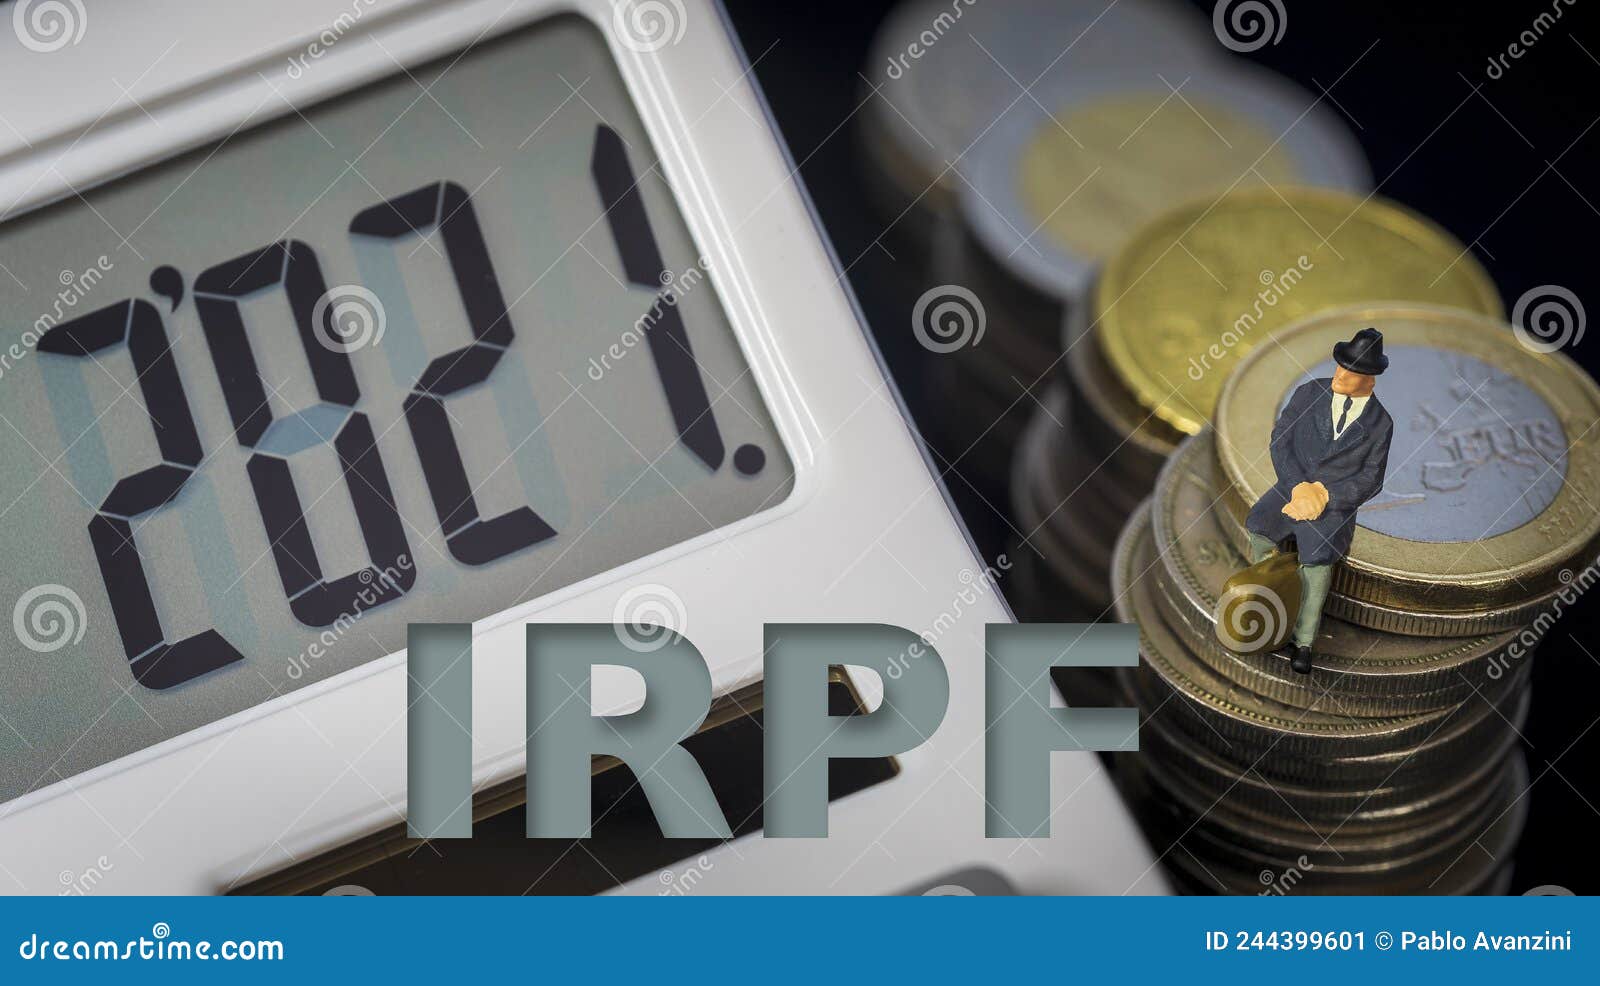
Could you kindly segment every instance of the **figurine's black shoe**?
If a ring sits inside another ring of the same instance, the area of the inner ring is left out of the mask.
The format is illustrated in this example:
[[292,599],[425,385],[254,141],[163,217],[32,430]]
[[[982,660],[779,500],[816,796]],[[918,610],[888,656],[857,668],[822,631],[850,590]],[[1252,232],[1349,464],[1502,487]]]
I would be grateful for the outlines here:
[[1311,651],[1309,647],[1296,645],[1293,649],[1293,653],[1291,657],[1291,667],[1293,671],[1302,674],[1309,674],[1313,667]]

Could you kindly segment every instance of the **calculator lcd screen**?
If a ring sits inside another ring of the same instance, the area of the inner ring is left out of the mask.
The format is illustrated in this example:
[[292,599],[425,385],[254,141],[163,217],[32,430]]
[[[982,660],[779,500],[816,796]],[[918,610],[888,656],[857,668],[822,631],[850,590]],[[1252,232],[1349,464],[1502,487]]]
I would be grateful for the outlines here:
[[[409,622],[479,620],[779,504],[792,488],[793,468],[603,38],[576,16],[544,22],[297,112],[273,96],[230,138],[0,225],[0,603],[15,608],[0,647],[0,802],[401,649]],[[669,623],[676,596],[664,586],[642,609]],[[320,70],[310,53],[281,66],[289,78]]]

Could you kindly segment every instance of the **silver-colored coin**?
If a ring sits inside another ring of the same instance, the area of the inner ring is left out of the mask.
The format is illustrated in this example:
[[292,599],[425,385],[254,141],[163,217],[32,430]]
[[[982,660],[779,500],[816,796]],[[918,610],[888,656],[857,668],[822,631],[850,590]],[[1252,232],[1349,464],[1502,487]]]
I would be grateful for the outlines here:
[[[1365,718],[1334,714],[1318,709],[1293,709],[1228,683],[1187,653],[1162,621],[1151,600],[1152,588],[1145,579],[1128,580],[1128,552],[1119,552],[1114,587],[1130,586],[1119,602],[1119,618],[1140,624],[1143,667],[1121,673],[1140,710],[1160,718],[1170,730],[1195,745],[1276,782],[1331,785],[1409,786],[1460,768],[1463,763],[1501,740],[1513,709],[1524,696],[1526,677],[1522,673],[1501,683],[1502,694],[1489,694],[1451,709],[1420,715]],[[1138,568],[1159,564],[1149,550],[1146,532],[1144,549],[1134,557]]]
[[[1033,99],[1004,116],[980,138],[969,154],[971,165],[958,196],[962,216],[983,250],[1031,291],[1078,305],[1088,294],[1094,272],[1125,235],[1165,209],[1257,181],[1262,158],[1281,156],[1281,178],[1293,183],[1361,192],[1371,187],[1371,174],[1357,141],[1335,113],[1277,74],[1243,63],[1203,67],[1176,79],[1141,58],[1113,73],[1035,89]],[[1048,194],[1026,176],[1053,163]],[[1050,141],[1071,160],[1059,161],[1044,148]],[[1185,158],[1173,162],[1174,141]],[[1189,132],[1162,132],[1176,126]],[[1201,167],[1216,158],[1217,168]]]
[[1064,362],[1073,402],[1086,410],[1082,417],[1084,438],[1109,464],[1111,471],[1126,481],[1130,489],[1142,494],[1151,489],[1163,465],[1181,437],[1162,421],[1138,408],[1132,395],[1122,389],[1093,336],[1086,336],[1067,345]]
[[1268,783],[1320,786],[1329,790],[1386,789],[1413,792],[1438,782],[1440,778],[1458,772],[1501,743],[1507,730],[1518,728],[1527,711],[1527,670],[1506,679],[1501,692],[1433,715],[1438,725],[1423,738],[1413,743],[1399,743],[1374,751],[1301,756],[1282,753],[1277,733],[1266,729],[1253,736],[1227,737],[1218,732],[1210,718],[1194,710],[1188,701],[1173,701],[1173,689],[1147,668],[1121,670],[1124,686],[1147,716],[1188,745],[1208,750],[1240,774],[1258,774]]
[[[1043,296],[1019,283],[1016,278],[980,249],[967,228],[957,220],[947,224],[950,232],[939,237],[934,246],[930,280],[936,283],[953,283],[967,287],[979,297],[992,321],[1003,324],[1053,357],[1059,352],[1063,315],[1062,306],[1056,299]],[[1047,363],[1029,363],[1037,374]]]
[[1140,819],[1163,861],[1180,875],[1186,887],[1201,893],[1278,894],[1426,894],[1451,895],[1480,892],[1491,883],[1516,844],[1526,821],[1528,776],[1525,759],[1518,750],[1510,759],[1499,798],[1490,802],[1488,812],[1463,824],[1461,834],[1427,853],[1354,867],[1308,853],[1292,857],[1254,852],[1206,837],[1194,825],[1162,807],[1158,797],[1136,766],[1123,775],[1126,793],[1137,801]]
[[1033,548],[1040,554],[1042,563],[1057,581],[1068,587],[1077,605],[1097,614],[1108,613],[1110,605],[1108,563],[1110,554],[1101,546],[1085,538],[1070,522],[1070,517],[1063,518],[1050,512],[1055,508],[1044,506],[1030,484],[1021,488],[1021,496],[1016,500],[1017,522]]
[[1234,743],[1260,747],[1268,755],[1311,762],[1352,754],[1372,754],[1416,744],[1438,730],[1450,717],[1447,711],[1404,716],[1356,717],[1333,712],[1333,703],[1297,709],[1255,694],[1221,677],[1192,656],[1161,618],[1154,597],[1154,573],[1161,564],[1155,548],[1148,504],[1126,529],[1113,560],[1112,588],[1119,618],[1140,626],[1143,670],[1155,686],[1170,692],[1173,713],[1181,723],[1187,714],[1203,725],[1225,748]]
[[[1566,585],[1519,602],[1506,605],[1486,606],[1471,610],[1437,611],[1394,607],[1357,599],[1343,592],[1337,577],[1324,610],[1327,614],[1360,626],[1387,633],[1419,637],[1466,637],[1515,632],[1519,635],[1531,624],[1559,607],[1559,603],[1570,590]],[[1240,553],[1248,551],[1248,534],[1243,523],[1248,510],[1234,488],[1223,489],[1223,498],[1216,511],[1222,529]]]
[[[1400,783],[1393,776],[1347,785],[1297,783],[1273,779],[1248,764],[1235,764],[1176,733],[1157,715],[1141,722],[1141,755],[1183,765],[1176,777],[1196,795],[1228,806],[1234,811],[1266,819],[1289,817],[1322,828],[1386,829],[1447,810],[1490,781],[1496,765],[1519,740],[1513,728],[1469,732],[1470,754],[1416,776]],[[1519,715],[1526,716],[1527,700],[1524,695]]]
[[1060,490],[1055,481],[1056,458],[1072,454],[1070,437],[1077,425],[1058,386],[1047,393],[1043,410],[1030,424],[1021,441],[1013,465],[1012,481],[1013,511],[1021,531],[1059,581],[1069,586],[1081,607],[1103,616],[1109,614],[1109,563],[1113,542],[1107,534],[1118,522],[1112,519],[1089,520],[1091,507],[1102,503],[1103,493],[1090,485],[1067,493]]
[[1007,577],[1006,597],[1018,619],[1024,622],[1094,622],[1100,613],[1091,609],[1079,599],[1078,594],[1056,577],[1031,543],[1026,546],[1014,538],[1007,553],[1012,560],[1012,568]]
[[862,74],[866,91],[861,132],[870,163],[883,176],[886,198],[881,207],[888,215],[916,224],[918,214],[953,215],[959,179],[954,175],[978,135],[1018,107],[1031,105],[1031,89],[1126,72],[1130,62],[1163,67],[1177,80],[1224,55],[1205,20],[1175,6],[1138,0],[1123,0],[1110,6],[1097,0],[1018,0],[1000,5],[968,0],[919,0],[899,5],[880,28]]
[[[1219,482],[1212,431],[1207,430],[1181,444],[1158,480],[1152,513],[1155,542],[1164,562],[1164,586],[1170,590],[1159,597],[1165,616],[1200,659],[1221,675],[1260,694],[1297,707],[1329,699],[1341,710],[1357,716],[1426,712],[1452,706],[1490,687],[1492,662],[1514,638],[1512,633],[1466,638],[1416,638],[1376,632],[1334,618],[1324,619],[1315,646],[1318,660],[1311,675],[1294,673],[1281,654],[1243,654],[1225,647],[1218,640],[1214,616],[1226,580],[1248,564],[1227,539],[1216,517]],[[1281,628],[1296,618],[1285,609],[1263,615]]]
[[[1409,815],[1402,824],[1373,828],[1307,820],[1287,812],[1266,816],[1234,811],[1225,801],[1198,796],[1179,779],[1184,765],[1151,757],[1145,766],[1153,784],[1173,798],[1178,807],[1195,819],[1194,826],[1215,839],[1234,843],[1239,848],[1279,857],[1293,858],[1301,854],[1331,859],[1343,865],[1387,863],[1429,853],[1458,835],[1473,819],[1483,819],[1504,783],[1499,770],[1490,782],[1470,787],[1442,812]],[[1504,758],[1496,766],[1504,768]]]

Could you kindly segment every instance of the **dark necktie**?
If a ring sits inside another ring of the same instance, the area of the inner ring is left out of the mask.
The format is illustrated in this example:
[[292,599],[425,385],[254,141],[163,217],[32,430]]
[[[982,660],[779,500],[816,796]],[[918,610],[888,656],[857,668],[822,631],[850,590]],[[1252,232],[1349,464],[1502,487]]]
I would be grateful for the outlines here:
[[1347,419],[1353,405],[1353,397],[1347,396],[1345,401],[1339,418],[1335,428],[1335,439],[1341,436],[1346,427]]

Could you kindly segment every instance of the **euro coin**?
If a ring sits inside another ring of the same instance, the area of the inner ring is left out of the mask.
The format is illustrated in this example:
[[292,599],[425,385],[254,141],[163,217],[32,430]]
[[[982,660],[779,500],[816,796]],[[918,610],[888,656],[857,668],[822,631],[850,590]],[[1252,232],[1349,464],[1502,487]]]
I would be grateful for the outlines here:
[[[1030,422],[1018,447],[1013,466],[1012,491],[1014,513],[1024,539],[1071,592],[1078,607],[1103,617],[1110,608],[1109,564],[1120,519],[1107,513],[1093,464],[1068,438],[1077,423],[1059,387],[1053,387],[1046,395],[1041,412]],[[1079,477],[1070,487],[1060,481],[1062,471]]]
[[1161,563],[1155,547],[1148,506],[1133,518],[1113,560],[1112,587],[1119,619],[1139,625],[1144,679],[1162,698],[1156,705],[1191,737],[1226,754],[1238,747],[1260,751],[1259,762],[1273,756],[1289,765],[1309,769],[1319,761],[1346,755],[1370,754],[1416,744],[1439,730],[1451,718],[1451,710],[1401,716],[1359,717],[1338,713],[1334,701],[1322,700],[1307,708],[1297,708],[1260,696],[1221,677],[1194,657],[1159,616],[1151,574]]
[[970,0],[919,0],[899,5],[878,30],[863,72],[861,133],[869,171],[878,178],[880,213],[916,238],[939,217],[953,215],[964,159],[977,137],[1014,109],[1033,106],[1031,91],[1127,71],[1135,56],[1145,64],[1161,66],[1179,81],[1202,64],[1220,62],[1221,52],[1205,20],[1166,4],[1128,0],[1107,6],[1098,0],[1022,0],[996,5]]
[[1083,442],[1098,453],[1098,458],[1143,495],[1151,488],[1162,465],[1183,435],[1140,406],[1118,384],[1095,337],[1085,336],[1069,342],[1064,362],[1074,404],[1082,406],[1079,433]]
[[1600,534],[1600,445],[1593,438],[1600,421],[1600,387],[1564,355],[1544,351],[1494,319],[1455,309],[1399,304],[1349,307],[1313,316],[1276,335],[1276,345],[1260,348],[1240,364],[1219,401],[1216,445],[1223,476],[1236,492],[1234,511],[1258,500],[1276,480],[1269,448],[1275,420],[1287,396],[1304,382],[1332,376],[1331,346],[1369,325],[1381,329],[1389,364],[1374,396],[1395,421],[1383,491],[1360,509],[1348,556],[1335,569],[1333,593],[1389,610],[1478,615],[1488,610],[1530,616],[1518,608],[1562,590],[1574,579],[1593,580],[1592,564]]
[[1158,717],[1141,724],[1140,756],[1183,764],[1178,776],[1194,791],[1231,806],[1236,811],[1272,819],[1294,818],[1322,831],[1346,828],[1371,829],[1409,824],[1410,819],[1445,811],[1469,798],[1485,784],[1503,758],[1519,741],[1514,731],[1502,728],[1489,744],[1477,746],[1472,757],[1464,758],[1459,769],[1402,782],[1389,778],[1340,785],[1299,783],[1272,779],[1247,766],[1234,764],[1168,731]]
[[1488,881],[1514,844],[1526,820],[1527,766],[1519,750],[1510,756],[1487,804],[1460,816],[1449,836],[1406,852],[1373,854],[1350,862],[1331,849],[1303,853],[1292,846],[1262,847],[1250,835],[1207,827],[1179,805],[1167,804],[1154,823],[1157,844],[1169,846],[1168,858],[1210,892],[1254,893],[1279,881],[1285,872],[1299,874],[1291,886],[1299,893],[1340,894],[1417,894],[1440,895],[1471,893]]
[[1274,73],[1242,63],[1172,78],[1164,67],[1126,67],[1095,79],[1074,78],[1067,87],[1035,87],[1031,100],[999,121],[973,147],[967,185],[960,196],[962,217],[985,253],[1016,275],[1026,289],[1068,305],[1083,300],[1093,273],[1134,231],[1167,210],[1206,194],[1214,196],[1242,187],[1305,184],[1363,192],[1370,186],[1370,173],[1357,143],[1337,115]]
[[1193,435],[1211,419],[1225,380],[1240,360],[1276,331],[1299,318],[1334,305],[1396,299],[1451,305],[1492,315],[1504,311],[1493,283],[1465,246],[1427,220],[1385,200],[1320,189],[1275,187],[1235,192],[1172,209],[1143,228],[1109,260],[1094,290],[1092,324],[1111,368],[1140,405],[1180,432]]
[[[1330,700],[1341,710],[1358,715],[1414,713],[1452,706],[1492,687],[1493,660],[1515,639],[1515,632],[1464,638],[1409,637],[1378,632],[1325,616],[1313,647],[1318,659],[1311,674],[1294,673],[1280,653],[1258,653],[1219,642],[1213,618],[1228,579],[1248,563],[1225,533],[1217,515],[1219,479],[1214,434],[1209,428],[1185,442],[1172,457],[1158,482],[1152,506],[1153,537],[1163,560],[1163,585],[1170,590],[1159,598],[1163,612],[1191,650],[1214,671],[1254,692],[1297,707]],[[1280,631],[1293,623],[1295,613],[1286,599],[1261,614]],[[1242,644],[1240,627],[1224,627],[1226,635]]]

